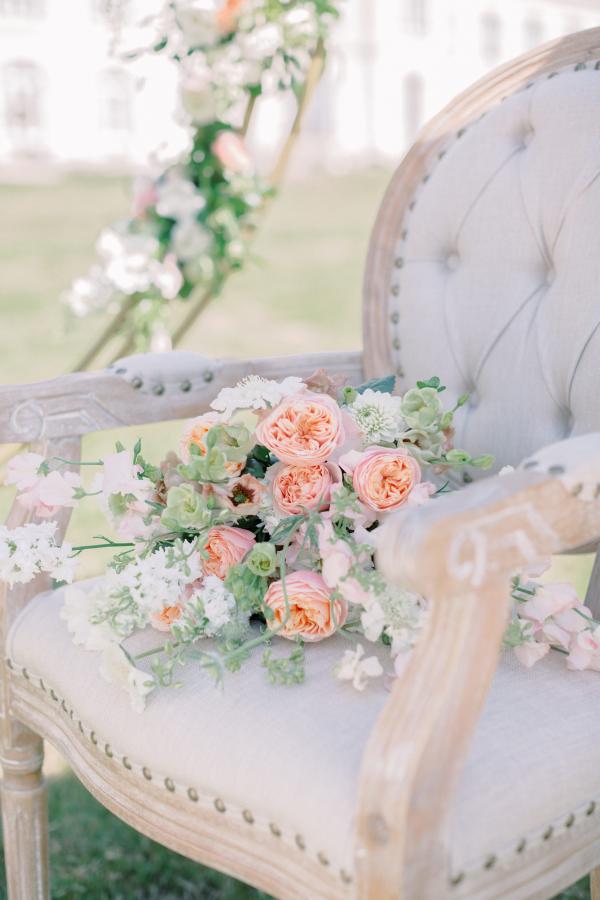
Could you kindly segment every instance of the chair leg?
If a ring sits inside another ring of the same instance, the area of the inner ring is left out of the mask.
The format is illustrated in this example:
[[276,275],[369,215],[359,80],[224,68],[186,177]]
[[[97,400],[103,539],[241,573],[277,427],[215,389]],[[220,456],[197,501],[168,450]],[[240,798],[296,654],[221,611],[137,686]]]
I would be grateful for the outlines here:
[[590,888],[591,900],[600,900],[600,866],[590,873]]
[[4,745],[0,751],[0,759],[3,775],[1,790],[3,832],[8,900],[49,900],[48,824],[46,787],[42,776],[43,740],[17,721],[10,720],[10,746]]

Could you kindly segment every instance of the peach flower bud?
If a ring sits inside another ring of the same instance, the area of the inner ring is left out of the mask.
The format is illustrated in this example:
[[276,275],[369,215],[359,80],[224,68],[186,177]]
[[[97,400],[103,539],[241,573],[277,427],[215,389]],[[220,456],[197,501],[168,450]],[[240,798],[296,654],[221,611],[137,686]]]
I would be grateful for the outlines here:
[[299,514],[304,510],[326,509],[329,503],[332,484],[341,482],[341,470],[333,464],[303,465],[288,465],[280,463],[271,468],[273,479],[272,486],[273,499],[276,507],[279,511],[287,515],[294,515]]
[[173,623],[180,618],[184,607],[179,603],[174,605],[166,606],[159,612],[155,612],[151,613],[150,620],[152,627],[160,631],[170,631]]
[[222,6],[217,13],[217,22],[219,30],[223,35],[231,33],[235,29],[243,4],[246,0],[225,0]]
[[236,173],[246,173],[252,170],[252,160],[246,149],[244,142],[238,135],[231,131],[225,130],[220,132],[212,145],[212,151],[224,168]]
[[266,605],[274,612],[274,619],[268,623],[271,630],[276,631],[280,636],[291,639],[299,637],[308,642],[315,642],[330,636],[345,623],[348,610],[346,601],[337,599],[332,603],[330,599],[330,591],[320,574],[311,571],[304,570],[292,572],[285,579],[285,591],[287,595],[288,607],[281,580],[271,584],[264,598]]
[[372,510],[381,511],[396,510],[405,503],[413,487],[420,482],[421,476],[420,467],[414,458],[404,451],[392,448],[373,447],[366,451],[355,466],[352,475],[354,489],[362,502]]
[[214,575],[224,580],[232,567],[240,562],[255,543],[255,537],[253,533],[245,529],[227,526],[215,526],[209,530],[204,549],[207,555],[202,559],[202,567],[205,575]]
[[269,449],[283,463],[294,464],[315,465],[326,462],[345,439],[345,434],[341,411],[336,401],[326,395],[313,394],[309,392],[301,392],[285,399],[259,424],[256,430],[257,441]]
[[[222,423],[223,419],[218,412],[211,411],[196,418],[188,423],[185,429],[180,442],[180,455],[183,462],[187,463],[190,459],[190,446],[195,445],[198,447],[202,456],[206,455],[206,449],[204,443],[204,439],[209,430],[216,425]],[[237,462],[229,461],[225,465],[226,471],[230,477],[234,477],[239,476],[244,467],[244,461]]]

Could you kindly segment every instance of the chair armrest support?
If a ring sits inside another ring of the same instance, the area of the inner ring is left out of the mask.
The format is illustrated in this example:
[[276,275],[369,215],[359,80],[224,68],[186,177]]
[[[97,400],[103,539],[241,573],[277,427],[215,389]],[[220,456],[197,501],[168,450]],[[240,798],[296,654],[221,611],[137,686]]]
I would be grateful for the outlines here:
[[452,794],[467,753],[470,740],[497,665],[499,649],[510,607],[509,578],[520,566],[544,556],[587,544],[600,538],[600,433],[556,443],[524,463],[521,470],[510,475],[486,479],[442,500],[391,519],[382,527],[377,563],[389,580],[412,588],[430,598],[432,608],[428,625],[402,677],[398,679],[366,746],[360,778],[356,829],[358,896],[390,900],[404,897],[435,898],[447,894],[449,871],[444,829]]

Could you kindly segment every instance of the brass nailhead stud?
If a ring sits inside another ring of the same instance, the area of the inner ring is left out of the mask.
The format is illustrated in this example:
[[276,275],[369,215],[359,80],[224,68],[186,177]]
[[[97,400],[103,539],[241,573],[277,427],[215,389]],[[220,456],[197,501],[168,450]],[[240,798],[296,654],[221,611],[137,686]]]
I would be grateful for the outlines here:
[[188,788],[187,792],[188,796],[191,801],[196,802],[199,800],[197,791],[193,788]]
[[295,837],[295,841],[297,846],[300,850],[305,850],[306,848],[306,844],[304,839],[301,835],[297,834]]
[[400,257],[399,257],[395,259],[394,263],[395,267],[399,269],[403,268],[404,264],[404,258]]
[[143,775],[146,780],[151,781],[152,779],[152,774],[150,770],[146,767],[143,767],[142,771]]
[[392,344],[394,349],[396,350],[400,350],[401,348],[401,344],[400,339],[396,337],[396,338],[393,339]]
[[578,483],[573,487],[572,492],[572,496],[578,497],[581,493],[583,489],[583,485],[582,483]]
[[463,881],[465,877],[465,873],[464,872],[460,872],[455,876],[452,877],[450,881],[451,886],[458,886]]
[[523,853],[526,848],[527,844],[526,839],[522,838],[519,842],[516,848],[516,852],[520,854]]
[[592,801],[586,810],[586,815],[590,816],[595,812],[596,808],[596,802]]
[[531,469],[537,467],[538,463],[538,461],[534,459],[535,460],[530,460],[524,463],[523,468],[526,469]]
[[124,756],[122,760],[122,763],[124,767],[128,770],[132,770],[132,765],[128,758],[129,757]]
[[214,805],[217,811],[221,813],[225,813],[226,811],[226,806],[222,799],[218,798],[214,800]]
[[408,231],[409,230],[405,229],[402,231],[400,236],[402,241],[404,241],[407,239],[408,235]]
[[94,731],[91,731],[90,735],[90,739],[93,744],[96,745],[98,744],[98,740],[96,735]]
[[153,394],[159,396],[165,393],[165,389],[164,385],[160,384],[157,384],[153,386],[152,390]]
[[245,821],[249,824],[253,824],[255,820],[250,810],[245,809],[242,814]]
[[281,829],[274,823],[270,823],[269,827],[272,834],[276,837],[281,837],[282,833]]
[[597,61],[594,67],[595,70],[600,70],[600,61]]
[[212,381],[214,378],[214,373],[210,370],[205,370],[203,373],[203,380],[208,383]]
[[484,864],[484,869],[489,870],[493,868],[497,861],[497,857],[496,856],[492,854],[486,860]]
[[394,296],[396,297],[398,296],[400,292],[400,288],[398,284],[394,284],[390,289],[390,293]]
[[24,667],[23,666],[22,671],[23,677],[27,680],[29,680],[29,674],[26,668]]
[[465,133],[466,132],[466,128],[464,126],[457,131],[457,138],[461,138]]
[[447,152],[447,150],[446,149],[442,149],[438,154],[438,159],[441,160],[446,156]]
[[575,821],[575,816],[571,813],[566,820],[565,823],[565,827],[570,829],[573,825]]
[[131,381],[131,385],[136,389],[140,389],[143,385],[143,381],[139,376],[135,376]]
[[348,884],[352,883],[352,878],[349,873],[348,873],[344,869],[340,870],[340,877],[343,883]]
[[430,175],[429,174],[425,174],[422,179],[422,182],[425,184],[429,181],[430,177]]
[[81,720],[78,720],[78,727],[81,733],[83,734],[85,733],[84,730],[83,724]]
[[59,698],[58,697],[54,690],[55,689],[50,689],[50,695],[53,700],[58,701]]
[[586,69],[586,64],[585,62],[581,62],[575,65],[575,71],[580,71]]
[[565,470],[564,466],[559,464],[560,465],[553,465],[548,468],[548,473],[552,475],[559,475],[564,474]]
[[548,840],[552,837],[554,830],[553,826],[549,826],[545,831],[542,836],[544,841]]
[[192,386],[190,381],[189,380],[185,380],[180,384],[180,388],[182,392],[188,392],[190,391]]
[[329,864],[329,860],[327,856],[322,852],[319,852],[317,856],[318,859],[320,863],[324,866],[328,866]]
[[400,366],[396,369],[396,374],[398,378],[403,378],[405,377],[405,373],[404,369]]
[[409,204],[409,210],[412,211],[415,209],[416,205],[416,200],[412,200]]
[[168,777],[164,779],[164,783],[166,788],[169,792],[174,792],[175,790],[175,785],[173,781],[170,777]]
[[68,712],[68,708],[64,699],[61,702],[61,708],[62,708],[64,712]]
[[6,659],[6,664],[8,668],[12,670],[14,668],[13,665],[12,660],[9,658]]
[[104,748],[106,756],[109,758],[113,758],[113,752],[109,744],[105,744],[105,748]]
[[397,324],[399,321],[399,314],[398,312],[394,312],[390,315],[390,319],[393,324]]
[[594,493],[595,500],[596,499],[600,496],[600,484],[597,484]]
[[547,77],[549,79],[551,79],[557,76],[559,74],[556,72],[551,72],[553,73],[549,73]]
[[46,687],[42,678],[40,678],[40,689],[45,692],[46,692]]
[[115,369],[114,368],[115,374],[120,375],[121,375],[125,374],[126,370],[124,367],[119,367]]

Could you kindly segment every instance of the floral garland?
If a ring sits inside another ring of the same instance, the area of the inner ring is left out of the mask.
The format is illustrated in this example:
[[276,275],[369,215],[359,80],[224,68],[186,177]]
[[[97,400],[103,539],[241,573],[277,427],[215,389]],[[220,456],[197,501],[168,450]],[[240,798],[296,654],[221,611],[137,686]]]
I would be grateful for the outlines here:
[[202,291],[216,297],[228,275],[242,267],[248,255],[248,238],[257,225],[257,214],[274,190],[256,173],[243,139],[255,101],[263,92],[300,91],[312,58],[321,49],[338,10],[338,0],[175,0],[166,4],[160,14],[145,20],[142,45],[127,55],[134,57],[147,52],[167,55],[179,66],[181,104],[189,129],[189,145],[175,164],[155,179],[138,179],[131,218],[104,229],[97,243],[97,261],[85,277],[76,279],[62,299],[77,317],[107,311],[126,319],[138,349],[145,349],[167,333],[167,307],[175,300],[188,301]]

